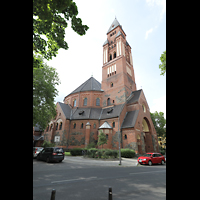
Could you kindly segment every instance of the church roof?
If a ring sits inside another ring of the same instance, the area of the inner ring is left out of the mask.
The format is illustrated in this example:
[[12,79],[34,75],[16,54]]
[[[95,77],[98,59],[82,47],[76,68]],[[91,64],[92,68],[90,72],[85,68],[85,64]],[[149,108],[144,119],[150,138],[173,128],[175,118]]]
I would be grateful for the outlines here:
[[102,91],[101,89],[101,85],[95,78],[91,77],[86,81],[73,91],[69,94],[71,94],[85,91]]
[[123,39],[124,37],[124,36],[121,32],[120,30],[115,37],[116,38],[121,35],[122,35]]
[[66,118],[66,119],[70,119],[71,108],[70,107],[68,104],[63,104],[65,103],[58,102]]
[[142,89],[134,91],[131,93],[131,97],[128,99],[127,104],[134,103],[138,102]]
[[122,27],[116,18],[115,18],[113,22],[108,30],[107,34],[113,30],[117,27],[120,26],[124,33],[125,33],[123,29],[122,28]]
[[107,44],[109,44],[108,40],[107,38],[105,42],[104,42],[103,46]]
[[138,116],[139,110],[135,110],[133,111],[127,112],[123,122],[122,125],[121,129],[122,128],[131,128],[135,126],[136,120]]
[[104,129],[102,128],[108,129],[112,129],[112,128],[108,122],[106,121],[98,128],[100,129]]

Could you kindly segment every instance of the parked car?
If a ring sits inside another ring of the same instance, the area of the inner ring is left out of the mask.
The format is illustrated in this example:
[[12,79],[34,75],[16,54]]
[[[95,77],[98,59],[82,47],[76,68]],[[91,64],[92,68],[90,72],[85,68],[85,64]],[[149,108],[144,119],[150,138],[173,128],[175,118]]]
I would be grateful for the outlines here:
[[138,157],[138,160],[137,160],[139,164],[147,164],[151,166],[153,164],[159,164],[157,163],[162,164],[166,163],[165,162],[165,158],[162,154],[158,153],[147,153],[142,156]]
[[47,162],[56,161],[62,162],[62,161],[64,158],[64,153],[63,148],[57,147],[47,147],[43,149],[37,156],[37,160],[42,160]]
[[33,147],[33,158],[36,158],[39,152],[43,150],[45,148],[41,147]]

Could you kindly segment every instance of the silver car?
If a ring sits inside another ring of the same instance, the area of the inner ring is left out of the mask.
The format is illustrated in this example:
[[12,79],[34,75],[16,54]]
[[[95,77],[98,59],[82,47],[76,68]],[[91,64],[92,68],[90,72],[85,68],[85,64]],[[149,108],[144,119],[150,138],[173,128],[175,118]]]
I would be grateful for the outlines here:
[[43,150],[45,148],[41,147],[33,147],[33,158],[36,158],[39,152]]

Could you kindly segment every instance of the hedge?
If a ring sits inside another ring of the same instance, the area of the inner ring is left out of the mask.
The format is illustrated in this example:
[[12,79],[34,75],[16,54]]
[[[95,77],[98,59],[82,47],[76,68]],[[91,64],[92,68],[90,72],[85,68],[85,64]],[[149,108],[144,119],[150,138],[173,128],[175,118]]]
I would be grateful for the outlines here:
[[[84,157],[85,156],[92,158],[117,158],[119,153],[119,151],[118,150],[104,149],[100,149],[92,148],[88,149],[82,148],[73,148],[75,149],[71,149],[70,152],[72,156],[79,156],[83,155],[82,152],[83,151],[85,151]],[[135,157],[135,151],[131,149],[121,149],[121,157],[127,158],[131,158]]]
[[73,148],[75,149],[71,149],[70,152],[72,156],[78,156],[82,155],[82,150],[84,149],[80,148]]
[[131,158],[135,157],[135,151],[131,149],[121,149],[121,157],[127,158]]

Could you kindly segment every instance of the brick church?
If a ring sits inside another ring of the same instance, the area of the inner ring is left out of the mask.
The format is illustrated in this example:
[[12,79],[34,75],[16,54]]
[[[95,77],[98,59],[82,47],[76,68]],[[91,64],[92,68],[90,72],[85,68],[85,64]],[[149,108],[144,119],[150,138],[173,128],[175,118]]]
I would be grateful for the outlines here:
[[142,89],[137,90],[135,79],[132,56],[131,51],[131,47],[127,41],[125,33],[116,17],[107,32],[107,38],[103,45],[103,55],[102,78],[101,84],[93,77],[91,77],[65,97],[64,97],[63,103],[57,102],[56,106],[57,116],[49,122],[48,126],[43,133],[44,139],[45,140],[53,142],[58,139],[57,145],[68,149],[80,147],[86,147],[89,143],[94,142],[96,145],[98,140],[98,135],[101,129],[106,134],[107,140],[107,144],[103,144],[103,148],[115,149],[119,149],[119,134],[121,138],[121,148],[129,148],[134,149],[137,153],[142,154],[146,152],[159,152],[157,135],[150,116],[150,110],[146,99]]

